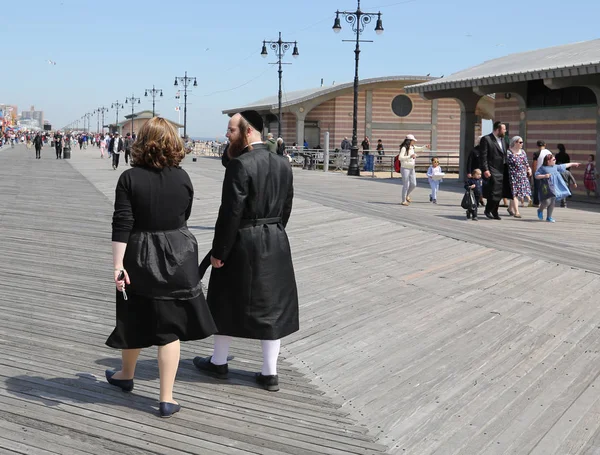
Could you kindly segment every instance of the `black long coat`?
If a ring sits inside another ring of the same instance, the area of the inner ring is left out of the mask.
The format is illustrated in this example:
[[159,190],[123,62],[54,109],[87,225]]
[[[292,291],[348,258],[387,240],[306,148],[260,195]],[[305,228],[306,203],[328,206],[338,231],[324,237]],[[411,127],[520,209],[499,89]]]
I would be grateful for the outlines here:
[[221,205],[216,225],[211,255],[224,262],[224,266],[211,272],[207,300],[219,334],[245,338],[271,340],[283,338],[299,329],[298,301],[297,290],[289,242],[285,229],[292,210],[293,188],[292,170],[287,158],[269,152],[265,145],[256,143],[251,151],[247,150],[240,156],[227,162]]
[[491,175],[489,179],[484,178],[483,191],[483,196],[489,199],[498,201],[504,197],[511,197],[510,190],[508,190],[508,179],[507,175],[506,156],[506,147],[504,141],[502,141],[502,149],[499,145],[493,133],[482,137],[480,144],[480,165],[482,173],[486,171],[490,171]]

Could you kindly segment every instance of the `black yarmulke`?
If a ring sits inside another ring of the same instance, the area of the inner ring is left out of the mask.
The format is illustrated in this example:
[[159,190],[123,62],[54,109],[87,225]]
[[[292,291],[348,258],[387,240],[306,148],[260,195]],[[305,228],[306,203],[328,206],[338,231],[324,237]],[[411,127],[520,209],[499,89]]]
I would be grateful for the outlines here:
[[253,110],[247,110],[240,113],[252,126],[255,130],[262,133],[263,129],[263,120],[261,116],[257,111]]

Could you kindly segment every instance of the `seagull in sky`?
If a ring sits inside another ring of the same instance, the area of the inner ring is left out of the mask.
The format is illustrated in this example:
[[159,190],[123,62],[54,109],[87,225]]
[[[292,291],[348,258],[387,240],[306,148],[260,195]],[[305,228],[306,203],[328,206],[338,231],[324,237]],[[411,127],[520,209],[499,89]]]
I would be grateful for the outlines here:
[[47,60],[48,64],[51,65],[56,65],[56,62],[55,62],[51,60]]

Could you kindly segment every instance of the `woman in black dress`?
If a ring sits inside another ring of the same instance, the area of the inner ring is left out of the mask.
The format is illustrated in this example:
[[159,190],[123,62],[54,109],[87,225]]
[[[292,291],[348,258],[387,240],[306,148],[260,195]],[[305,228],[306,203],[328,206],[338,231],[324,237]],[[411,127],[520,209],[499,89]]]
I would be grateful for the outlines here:
[[160,380],[160,415],[168,418],[181,408],[173,399],[173,387],[180,356],[180,341],[204,339],[217,331],[202,292],[198,267],[198,249],[195,237],[188,230],[186,222],[190,215],[193,201],[193,187],[188,174],[178,165],[185,155],[184,146],[175,129],[164,119],[158,117],[150,120],[142,127],[132,149],[133,168],[122,173],[117,185],[112,237],[115,281],[117,289],[116,298],[116,327],[106,342],[108,346],[122,350],[122,369],[116,372],[106,370],[106,377],[109,383],[128,391],[133,390],[133,380],[137,359],[142,348],[158,345],[158,360]]

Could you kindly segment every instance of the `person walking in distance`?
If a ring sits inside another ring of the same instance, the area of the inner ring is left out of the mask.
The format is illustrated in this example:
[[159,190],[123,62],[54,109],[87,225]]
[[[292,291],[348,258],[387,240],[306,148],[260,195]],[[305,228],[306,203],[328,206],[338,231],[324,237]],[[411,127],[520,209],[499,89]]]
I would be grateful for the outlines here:
[[291,253],[286,228],[292,210],[293,190],[293,173],[287,159],[269,151],[261,139],[263,120],[257,111],[244,111],[233,116],[229,121],[227,137],[230,141],[222,192],[221,206],[215,228],[210,260],[213,269],[210,276],[207,300],[218,331],[214,338],[214,350],[210,357],[197,357],[192,361],[199,370],[222,379],[228,378],[227,358],[232,337],[261,340],[263,359],[262,370],[255,375],[256,382],[265,389],[273,392],[279,390],[277,363],[282,338],[299,330],[298,295]]
[[203,339],[215,333],[216,329],[202,291],[200,272],[198,268],[198,247],[194,235],[188,230],[187,221],[190,216],[194,199],[194,189],[189,176],[179,165],[185,154],[184,146],[175,128],[162,118],[154,117],[141,128],[138,141],[132,149],[134,166],[121,174],[116,187],[112,231],[114,278],[116,289],[116,326],[106,342],[109,347],[122,350],[122,368],[118,371],[106,370],[105,375],[108,383],[125,391],[134,389],[134,377],[138,356],[143,348],[158,346],[158,363],[160,388],[159,403],[160,417],[169,418],[181,408],[172,395],[180,357],[180,342]]
[[[546,143],[542,140],[538,140],[536,144],[539,150],[533,154],[532,171],[535,175],[535,172],[543,165],[544,157],[552,152],[546,149]],[[539,206],[539,190],[540,180],[534,178],[533,187],[533,206]]]
[[351,143],[346,136],[344,138],[341,143],[340,147],[341,151],[350,151],[351,149]]
[[531,189],[529,181],[532,172],[529,166],[526,154],[523,149],[523,140],[520,136],[516,136],[511,139],[509,150],[507,154],[507,162],[509,177],[509,182],[513,199],[509,202],[508,213],[516,218],[522,217],[519,211],[519,200],[523,200],[531,196]]
[[112,154],[112,166],[115,171],[118,167],[119,163],[120,155],[124,150],[124,142],[122,138],[120,138],[119,133],[114,133],[114,135],[110,142],[109,149],[109,153]]
[[381,139],[379,139],[377,143],[376,151],[378,152],[378,156],[377,161],[380,165],[382,162],[382,158],[380,157],[385,155],[384,146]]
[[580,163],[568,163],[559,165],[555,165],[556,159],[551,153],[544,156],[544,160],[542,164],[535,173],[535,178],[540,181],[540,205],[537,211],[538,218],[543,221],[543,210],[547,208],[547,216],[546,221],[553,223],[556,222],[552,216],[556,200],[561,200],[571,195],[566,182],[565,182],[560,174],[571,167],[579,167]]
[[438,159],[434,157],[431,160],[431,165],[427,171],[427,175],[431,190],[430,197],[430,202],[437,204],[437,197],[439,189],[440,184],[442,181],[441,176],[444,175]]
[[61,135],[60,131],[56,131],[58,132],[54,135],[54,140],[56,155],[56,159],[62,159],[63,140],[63,136]]
[[127,133],[126,136],[124,143],[125,150],[124,151],[124,156],[126,164],[128,164],[130,159],[131,151],[133,144],[134,141],[130,133]]
[[501,219],[498,213],[498,209],[503,196],[503,188],[506,163],[506,146],[504,141],[504,137],[506,133],[506,127],[502,122],[496,121],[493,126],[493,132],[481,139],[480,148],[480,164],[484,179],[483,194],[487,201],[484,213],[487,218],[497,220]]
[[[401,171],[403,187],[402,190],[402,200],[401,205],[408,206],[411,201],[410,195],[416,187],[416,174],[415,170],[416,156],[415,151],[417,148],[414,144],[417,140],[413,134],[408,134],[400,147],[399,157],[401,164]],[[422,147],[418,147],[419,151],[428,146],[426,146]]]
[[41,150],[43,146],[43,140],[41,134],[38,132],[35,136],[33,140],[33,144],[35,148],[36,155],[36,159],[41,159]]

